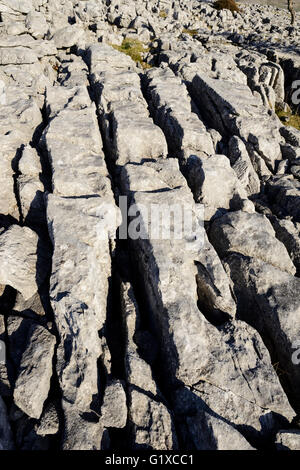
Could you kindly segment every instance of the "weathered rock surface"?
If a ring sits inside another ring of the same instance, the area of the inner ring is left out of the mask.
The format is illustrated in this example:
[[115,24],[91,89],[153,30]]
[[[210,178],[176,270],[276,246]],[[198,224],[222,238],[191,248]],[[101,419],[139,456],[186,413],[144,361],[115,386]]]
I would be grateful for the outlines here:
[[236,449],[243,450],[254,450],[237,430],[226,422],[204,411],[198,411],[197,415],[186,418],[189,430],[189,436],[192,440],[194,445],[197,450],[232,450]]
[[300,432],[298,431],[287,431],[283,430],[285,431],[280,431],[276,436],[276,446],[278,450],[299,450],[300,446]]
[[0,179],[1,183],[0,213],[6,215],[10,215],[19,220],[19,214],[16,196],[14,190],[14,173],[16,172],[15,161],[21,146],[30,142],[36,129],[42,123],[42,117],[39,109],[33,98],[17,86],[3,86],[0,110],[1,122],[0,131],[0,135],[2,151],[2,156],[0,165],[1,171]]
[[300,239],[299,232],[300,228],[299,223],[294,223],[289,219],[279,219],[271,215],[270,220],[276,233],[276,237],[284,244],[297,270],[298,275],[300,268]]
[[21,215],[24,221],[35,226],[41,225],[44,221],[44,216],[45,210],[43,196],[44,186],[40,178],[42,174],[42,169],[41,162],[36,150],[30,146],[26,146],[23,150],[21,158],[18,164],[18,169],[21,174],[18,178],[17,182],[18,188],[18,193],[20,201],[20,209]]
[[275,206],[274,210],[275,214],[283,214],[283,216],[291,216],[296,222],[300,222],[299,188],[300,182],[291,175],[285,175],[283,176],[277,176],[270,179],[267,184],[267,189],[269,198],[272,205],[274,204]]
[[187,180],[193,192],[196,201],[204,205],[204,217],[206,221],[209,221],[226,210],[230,209],[234,210],[243,209],[248,212],[253,212],[254,208],[252,202],[247,199],[247,194],[245,190],[238,179],[237,175],[231,167],[228,158],[223,155],[211,155],[206,158],[191,155],[187,162],[186,168]]
[[[47,213],[50,232],[54,247],[50,285],[50,297],[60,338],[60,343],[57,354],[57,371],[63,395],[70,409],[72,404],[77,411],[89,413],[94,396],[98,395],[98,361],[105,351],[102,346],[102,341],[99,335],[105,324],[108,289],[108,279],[111,274],[111,264],[109,252],[108,233],[105,239],[98,238],[97,227],[97,221],[101,216],[101,198],[94,197],[88,198],[64,198],[49,194],[47,204]],[[81,351],[79,356],[76,351]]]
[[[242,139],[249,149],[250,157],[256,154],[260,157],[270,170],[274,170],[276,161],[282,159],[280,146],[281,138],[279,128],[281,127],[279,119],[274,115],[271,117],[267,110],[256,96],[254,96],[246,85],[208,77],[198,70],[190,71],[187,66],[187,70],[182,71],[184,78],[190,80],[192,93],[200,110],[211,124],[214,127],[223,135],[236,135]],[[197,96],[201,96],[201,107],[197,100]]]
[[16,381],[14,392],[14,400],[17,406],[29,416],[36,419],[40,418],[43,408],[44,402],[48,396],[53,369],[53,363],[52,365],[55,344],[56,342],[55,337],[49,333],[46,329],[40,326],[34,326],[29,330],[28,337],[28,343],[21,360],[18,377]]
[[[167,155],[167,145],[162,131],[154,124],[148,113],[147,106],[142,94],[139,77],[134,70],[134,62],[117,51],[110,47],[102,45],[94,45],[88,51],[88,59],[91,75],[91,81],[97,94],[97,102],[102,126],[107,146],[112,149],[112,157],[120,166],[129,161],[137,162],[147,158],[156,158]],[[111,74],[111,66],[117,64],[115,73]],[[121,96],[119,84],[121,79],[122,83]],[[127,139],[130,134],[131,139]]]
[[[214,153],[211,138],[204,125],[195,112],[192,112],[192,102],[185,86],[180,78],[175,76],[171,70],[167,69],[154,69],[146,73],[146,78],[148,82],[148,86],[151,112],[157,125],[161,127],[165,133],[168,144],[169,153],[173,156],[177,155],[182,158],[188,158],[190,154],[210,154]],[[180,95],[180,102],[177,100]]]
[[192,452],[198,450],[299,449],[299,337],[300,210],[299,199],[300,165],[300,131],[294,127],[299,111],[299,61],[300,21],[298,11],[292,28],[288,11],[244,3],[241,13],[214,9],[210,1],[133,0],[0,0],[0,340],[6,354],[0,365],[0,449],[35,450],[136,450]]
[[125,428],[127,420],[127,416],[126,395],[122,383],[119,381],[113,381],[106,386],[103,402],[101,408],[101,420],[104,427],[111,428]]
[[47,275],[47,261],[45,255],[40,247],[39,237],[36,233],[27,227],[21,227],[17,225],[12,225],[9,229],[3,232],[0,236],[0,284],[9,285],[19,291],[25,300],[29,299],[36,293],[40,285]]
[[[64,440],[64,448],[84,449],[95,448],[93,427],[86,420],[85,440],[82,444],[80,431],[72,435],[71,431],[80,421],[83,428],[85,421],[81,414],[91,412],[91,407],[99,392],[98,361],[109,362],[104,329],[106,318],[107,300],[111,267],[109,238],[115,233],[119,220],[103,155],[101,137],[97,127],[95,110],[90,101],[86,90],[70,89],[62,89],[61,101],[58,109],[55,94],[47,96],[51,114],[55,114],[45,132],[43,143],[46,147],[53,173],[53,193],[46,198],[49,233],[54,247],[50,285],[50,297],[60,339],[57,355],[57,371],[63,396],[63,407],[68,423]],[[61,151],[62,145],[67,147],[62,159]],[[77,92],[83,100],[77,104]],[[74,157],[70,173],[69,159]],[[89,428],[91,432],[91,447],[89,445]],[[64,128],[62,123],[70,123]],[[50,97],[54,99],[53,108]]]
[[234,284],[240,307],[239,316],[257,329],[268,346],[274,363],[278,363],[282,380],[286,385],[290,399],[298,409],[299,405],[297,395],[295,391],[299,380],[299,369],[297,361],[293,360],[293,355],[297,350],[297,342],[299,327],[298,313],[299,309],[299,279],[260,260],[247,257],[237,254],[233,254],[224,258],[229,267]]
[[55,434],[59,431],[59,419],[57,411],[57,407],[52,403],[50,403],[50,404],[46,406],[42,415],[40,419],[39,423],[36,427],[36,431],[37,435],[46,436],[50,435]]
[[266,217],[257,213],[249,214],[241,211],[237,211],[226,214],[215,221],[211,226],[210,235],[211,240],[218,252],[223,258],[226,253],[233,252],[238,252],[245,256],[249,256],[261,260],[293,275],[296,271],[295,267],[292,262],[284,245],[277,240],[273,227]]
[[228,156],[230,160],[230,164],[236,173],[238,178],[246,190],[248,195],[256,194],[260,192],[260,183],[259,178],[253,167],[252,163],[249,156],[245,145],[241,139],[237,136],[233,136],[228,143]]
[[[208,323],[198,310],[194,263],[197,259],[197,251],[201,249],[201,240],[190,242],[182,240],[157,240],[150,235],[150,239],[139,239],[132,243],[139,269],[139,275],[143,277],[145,293],[152,317],[153,326],[161,342],[161,350],[166,368],[164,373],[168,375],[169,384],[176,388],[177,381],[183,382],[188,387],[212,397],[220,390],[227,396],[228,400],[212,398],[208,405],[222,416],[245,430],[241,420],[251,421],[251,427],[255,430],[250,437],[256,439],[260,431],[265,438],[268,434],[268,423],[261,418],[266,413],[265,409],[269,408],[275,411],[274,405],[280,414],[292,413],[286,400],[282,409],[283,394],[269,358],[258,335],[252,330],[248,330],[244,324],[237,323],[217,330]],[[134,166],[127,163],[122,174],[124,192],[129,194],[139,209],[159,201],[161,197],[171,205],[175,199],[185,203],[189,200],[193,204],[191,195],[183,179],[178,178],[175,164],[172,175],[167,165],[164,173],[164,162]],[[144,180],[143,189],[139,189],[139,170],[143,173],[143,166],[149,166],[153,169],[151,179]],[[253,335],[265,352],[260,355],[253,347]],[[238,368],[232,362],[232,357],[242,353]],[[258,392],[263,382],[267,388],[262,395]],[[213,390],[209,393],[201,388],[201,383]],[[235,408],[243,409],[243,415],[237,416]],[[244,377],[251,375],[251,393],[249,389],[249,381]],[[142,218],[141,222],[147,230],[147,223]],[[175,273],[180,265],[180,277]],[[233,397],[233,403],[229,406],[229,397]],[[185,291],[184,299],[180,292]],[[159,187],[166,190],[160,192]],[[264,358],[265,363],[260,362]]]
[[172,417],[169,411],[162,401],[162,396],[153,378],[151,367],[139,354],[137,345],[135,339],[141,329],[141,318],[139,310],[134,294],[133,289],[130,283],[121,283],[121,303],[126,345],[125,348],[125,365],[126,373],[127,391],[129,398],[129,412],[128,416],[131,433],[130,437],[132,446],[137,449],[147,449],[168,450],[177,448],[177,438]]
[[27,345],[27,341],[29,330],[35,326],[36,324],[30,319],[14,315],[10,315],[7,320],[7,325],[8,345],[10,349],[14,351],[12,358],[16,371],[20,370],[19,369],[23,353],[24,353]]
[[75,409],[73,405],[68,403],[68,401],[63,401],[62,405],[64,412],[65,419],[64,420],[64,437],[62,446],[63,450],[108,450],[110,443],[109,436],[107,430],[102,427],[99,421],[98,422],[94,419],[89,421],[80,413]]

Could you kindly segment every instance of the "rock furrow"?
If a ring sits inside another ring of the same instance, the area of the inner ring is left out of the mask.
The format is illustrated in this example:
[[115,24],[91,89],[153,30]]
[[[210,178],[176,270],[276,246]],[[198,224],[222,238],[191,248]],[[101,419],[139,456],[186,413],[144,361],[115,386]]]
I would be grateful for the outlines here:
[[216,8],[210,1],[133,0],[0,0],[0,271],[0,450],[55,450],[162,451],[299,449],[299,311],[300,235],[299,191],[300,169],[299,90],[299,12],[292,27],[288,12],[271,6],[245,5],[237,11]]

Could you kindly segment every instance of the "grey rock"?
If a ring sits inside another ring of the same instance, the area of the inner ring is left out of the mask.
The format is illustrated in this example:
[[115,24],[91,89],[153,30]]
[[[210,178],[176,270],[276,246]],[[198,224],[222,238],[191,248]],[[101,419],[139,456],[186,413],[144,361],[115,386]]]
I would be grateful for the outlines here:
[[101,71],[105,71],[109,68],[116,68],[120,71],[124,70],[135,70],[135,65],[131,58],[125,54],[121,54],[117,51],[108,45],[102,44],[94,44],[88,48],[87,53],[87,60],[91,69],[92,75],[97,69]]
[[59,421],[57,409],[54,403],[49,403],[45,408],[39,422],[35,427],[36,434],[41,436],[54,435],[59,431]]
[[276,441],[275,443],[277,450],[299,450],[300,448],[300,431],[298,430],[282,430],[277,433],[276,437]]
[[23,149],[23,150],[21,158],[18,164],[19,171],[24,175],[31,176],[38,176],[42,171],[40,159],[35,149],[28,145]]
[[46,88],[46,102],[45,102],[47,114],[50,121],[54,117],[58,115],[58,113],[65,109],[78,111],[92,106],[88,91],[85,86],[66,87],[56,86],[51,86]]
[[[192,103],[185,86],[179,77],[176,77],[171,70],[167,69],[154,69],[147,72],[148,90],[150,101],[150,107],[155,123],[162,128],[166,137],[168,144],[168,149],[172,156],[176,155],[184,158],[188,158],[190,154],[204,153],[208,155],[214,153],[211,138],[204,125],[196,113],[192,112]],[[182,97],[178,103],[178,96]]]
[[258,91],[261,95],[264,105],[275,109],[275,104],[284,102],[285,95],[284,88],[284,74],[282,69],[279,64],[266,61],[264,56],[257,53],[247,51],[237,54],[236,59],[239,68],[244,72],[247,77],[247,82],[252,91]]
[[69,88],[77,86],[83,87],[83,85],[87,86],[89,85],[88,76],[88,68],[82,58],[72,55],[70,58],[70,55],[66,55],[65,59],[61,58],[61,68],[59,72],[58,79],[61,85],[66,86]]
[[278,165],[277,172],[276,170],[276,175],[282,175],[288,173],[289,166],[289,162],[286,158],[285,160],[280,161]]
[[12,10],[16,12],[23,13],[27,13],[33,9],[33,7],[32,0],[6,0],[2,0],[0,4],[0,11],[3,11]]
[[211,321],[218,321],[230,317],[235,317],[236,311],[236,305],[232,295],[232,287],[230,279],[227,275],[218,256],[213,247],[209,242],[207,236],[204,234],[204,241],[202,249],[199,251],[197,259],[195,262],[197,267],[197,274],[196,278],[197,282],[198,301],[201,309],[210,317]]
[[[224,211],[230,209],[236,210],[244,208],[244,201],[248,199],[246,191],[240,182],[235,172],[230,165],[229,159],[223,155],[212,155],[208,157],[198,157],[193,155],[188,159],[185,171],[187,175],[187,179],[195,197],[196,201],[204,205],[204,220],[209,221]],[[255,211],[251,201],[249,201],[247,211]]]
[[215,129],[208,129],[208,131],[211,136],[212,141],[214,150],[213,154],[214,153],[224,153],[221,151],[222,145],[222,135]]
[[15,164],[16,157],[21,146],[28,143],[32,139],[35,129],[42,121],[42,117],[39,109],[34,99],[25,92],[19,88],[14,86],[6,86],[4,90],[3,101],[0,107],[1,124],[0,128],[1,136],[2,156],[0,165],[1,169],[1,174],[0,178],[1,184],[1,197],[0,210],[3,215],[10,215],[18,220],[19,214],[16,198],[14,192],[14,171],[16,171]]
[[[88,421],[84,414],[90,414],[94,399],[99,394],[98,365],[100,357],[104,367],[110,368],[110,354],[106,343],[105,332],[106,312],[111,264],[109,238],[114,236],[119,222],[119,213],[115,205],[102,150],[102,142],[97,126],[95,110],[90,101],[86,89],[61,89],[57,97],[53,93],[48,95],[49,111],[52,118],[44,139],[52,167],[54,194],[47,196],[46,204],[49,233],[54,247],[50,285],[50,298],[60,339],[57,354],[57,371],[63,398],[62,403],[66,425],[63,443],[63,449],[101,449],[101,423]],[[61,150],[63,145],[68,153],[62,160]],[[68,159],[73,158],[71,174]],[[64,174],[69,184],[65,185]],[[111,216],[115,210],[115,221]]]
[[45,209],[43,196],[44,188],[43,184],[38,178],[25,176],[20,176],[17,183],[21,207],[21,211],[23,219],[28,223],[31,223],[32,225],[39,224],[43,223],[44,219],[44,213]]
[[142,358],[138,352],[138,347],[135,341],[140,328],[140,323],[141,321],[138,306],[134,294],[133,289],[130,283],[121,283],[121,299],[123,323],[126,341],[125,359],[126,377],[128,384],[132,386],[150,393],[155,396],[158,392],[156,382],[153,380],[151,366]]
[[[22,450],[47,450],[59,447],[66,450],[110,450],[120,435],[131,450],[165,451],[206,449],[298,448],[298,435],[289,423],[300,408],[297,391],[299,387],[298,315],[300,132],[282,124],[277,111],[296,112],[294,85],[299,78],[300,61],[298,55],[300,24],[298,14],[292,29],[288,10],[243,3],[243,14],[216,10],[211,4],[194,0],[133,2],[129,0],[23,0],[0,0],[0,340],[4,340],[9,355],[0,367],[0,395],[12,403],[9,418],[0,398],[0,448],[13,447],[8,421],[13,422],[15,448]],[[116,202],[119,195],[127,196],[130,209],[128,242],[116,242],[116,232],[121,220]],[[174,236],[188,207],[193,223],[178,239]],[[141,50],[141,64],[134,55],[136,47]],[[47,339],[35,342],[37,330]],[[53,358],[57,377],[51,380]],[[124,50],[125,39],[134,42]],[[144,230],[149,237],[138,237]]]
[[2,47],[0,49],[0,65],[15,64],[32,64],[38,61],[38,57],[35,52],[27,48],[21,46],[19,47],[8,48]]
[[43,196],[44,186],[40,179],[42,172],[41,162],[36,150],[29,146],[26,146],[23,150],[21,158],[18,164],[19,171],[21,174],[18,178],[17,182],[22,216],[25,221],[30,223],[33,225],[38,225],[45,222],[45,209]]
[[172,434],[173,428],[170,413],[164,405],[152,399],[145,394],[133,389],[131,393],[130,419],[134,422],[136,427],[135,434],[135,449],[145,449],[166,450],[176,448],[175,439]]
[[78,43],[84,36],[84,31],[77,25],[70,25],[56,31],[52,38],[54,42],[56,47],[59,49],[67,49]]
[[[103,353],[101,341],[98,334],[105,324],[108,289],[108,279],[111,274],[111,262],[109,252],[108,236],[106,231],[107,240],[98,238],[97,225],[102,213],[102,198],[98,197],[84,198],[64,198],[53,195],[48,195],[47,202],[47,214],[49,231],[54,247],[54,252],[52,262],[52,273],[50,281],[50,297],[55,316],[55,320],[60,338],[58,353],[57,370],[63,395],[68,402],[82,412],[89,412],[93,397],[98,394],[98,370],[97,361]],[[106,203],[112,203],[112,199],[108,199]],[[80,357],[75,353],[81,350]],[[68,318],[72,318],[71,324]]]
[[[282,176],[276,176],[268,180],[267,185],[267,189],[270,202],[280,208],[281,212],[286,215],[294,217],[295,221],[300,221],[300,205],[299,192],[300,182],[298,181],[290,175],[284,175]],[[274,206],[274,213],[278,212]]]
[[104,395],[103,402],[101,409],[101,421],[104,427],[109,428],[123,428],[126,426],[127,418],[127,414],[126,395],[122,383],[118,380],[113,380],[107,384]]
[[[46,142],[53,169],[54,192],[64,197],[49,195],[47,199],[47,212],[49,232],[54,246],[54,251],[50,284],[50,295],[60,339],[57,356],[57,369],[63,396],[63,408],[66,422],[63,449],[101,449],[101,423],[91,423],[80,415],[84,413],[90,413],[94,397],[98,395],[98,361],[100,357],[106,366],[110,368],[110,357],[103,331],[106,318],[106,308],[108,292],[108,279],[111,274],[111,263],[109,249],[109,235],[114,236],[119,220],[117,210],[115,220],[107,220],[111,210],[116,210],[102,151],[101,139],[97,126],[95,111],[90,104],[87,93],[83,94],[83,107],[77,99],[69,100],[70,92],[66,88],[60,103],[54,104],[57,114],[51,122],[46,135]],[[66,157],[65,161],[61,160],[61,146],[64,142],[70,153],[72,142],[76,151],[72,151],[72,156],[78,155],[73,162],[73,171],[70,175]],[[76,144],[80,142],[80,137],[86,136],[85,142],[91,151],[87,154],[83,139],[81,144],[82,154],[86,156],[86,163],[81,162],[80,149]],[[60,129],[64,115],[70,119],[71,129]],[[55,134],[51,131],[57,124],[56,131],[61,133],[61,143],[55,142]],[[70,185],[64,185],[62,177],[65,168]],[[65,130],[69,133],[69,138],[63,135]],[[76,96],[76,87],[71,95]],[[72,325],[67,319],[72,316]],[[72,352],[81,351],[80,356]],[[101,339],[98,333],[102,329]],[[76,131],[76,124],[81,131]]]
[[260,182],[258,177],[254,169],[245,145],[241,139],[237,136],[233,136],[229,141],[228,146],[228,157],[230,161],[232,167],[236,173],[238,178],[246,190],[248,195],[256,194],[260,192]]
[[65,424],[63,437],[62,450],[108,450],[110,445],[108,431],[101,425],[100,421],[97,421],[97,417],[90,419],[90,416],[85,417],[83,413],[67,402],[63,399],[62,404],[65,418],[64,423]]
[[46,35],[48,28],[46,20],[43,14],[39,12],[35,11],[31,11],[26,15],[25,25],[28,31],[34,38],[38,39],[42,39]]
[[[274,385],[280,383],[274,371],[266,349],[258,333],[253,328],[245,327],[245,323],[240,321],[223,327],[219,330],[225,343],[229,346],[234,358],[235,366],[239,371],[243,370],[244,378],[248,383],[251,389],[252,398],[241,393],[241,381],[238,387],[236,380],[239,380],[227,369],[227,364],[224,360],[225,356],[223,350],[221,358],[224,376],[221,384],[211,380],[202,379],[191,387],[179,388],[174,393],[173,401],[176,413],[185,422],[188,416],[205,411],[210,415],[222,420],[239,431],[255,448],[273,438],[273,430],[283,425],[285,420],[266,408],[266,400],[272,403],[271,408],[274,412],[274,399],[279,404],[274,394]],[[288,406],[283,414],[290,420],[295,412]],[[217,337],[214,335],[214,351],[217,351],[216,345]],[[231,377],[225,386],[224,377]],[[195,433],[195,425],[192,420],[192,432]],[[250,425],[251,429],[247,428],[246,422]],[[207,433],[203,439],[208,439]],[[263,392],[261,387],[266,387]]]
[[225,259],[234,282],[235,293],[240,303],[239,316],[257,329],[266,343],[273,359],[273,363],[277,364],[278,370],[290,400],[296,410],[300,407],[296,392],[299,381],[299,370],[297,356],[297,340],[299,333],[298,313],[299,309],[299,279],[260,260],[246,257],[236,254],[232,254]]
[[27,227],[21,227],[13,224],[10,228],[0,235],[0,257],[1,261],[0,280],[1,284],[9,285],[19,291],[26,300],[32,297],[36,292],[47,274],[44,270],[46,266],[43,266],[45,259],[40,243],[38,235],[33,231]]
[[27,31],[24,23],[22,22],[17,22],[16,21],[12,22],[6,23],[6,27],[5,29],[8,35],[18,35],[25,34]]
[[[246,329],[244,323],[233,324],[218,330],[207,321],[197,308],[196,269],[194,262],[198,258],[199,241],[188,249],[189,243],[182,240],[157,240],[150,237],[150,239],[139,239],[131,243],[134,252],[139,274],[145,286],[146,298],[153,316],[151,320],[159,339],[164,360],[164,374],[167,378],[169,387],[173,387],[179,380],[188,386],[197,389],[202,397],[206,397],[206,392],[197,387],[199,383],[211,384],[212,389],[210,407],[214,402],[220,414],[237,426],[246,423],[252,427],[254,435],[268,436],[276,421],[275,415],[271,414],[272,420],[263,420],[262,416],[270,413],[266,409],[291,417],[293,413],[279,384],[266,349],[253,329]],[[171,164],[163,161],[156,163],[146,163],[140,166],[127,164],[122,175],[123,189],[139,207],[155,203],[174,203],[174,200],[193,205],[192,197],[185,183],[177,173],[175,162],[171,173]],[[146,179],[143,167],[152,166],[151,178]],[[240,357],[239,361],[240,367],[232,363],[232,354]],[[144,177],[143,188],[139,189],[139,173]],[[220,389],[220,397],[217,403],[213,395]],[[267,389],[261,394],[260,388],[263,382]],[[162,192],[158,191],[158,187],[166,189]],[[244,425],[243,432],[247,434],[247,429]],[[253,341],[258,344],[254,350]],[[229,396],[233,400],[229,406]],[[251,380],[251,392],[248,386]],[[257,353],[260,348],[263,352]]]
[[[136,162],[140,162],[143,158],[154,159],[167,154],[167,147],[163,133],[158,127],[154,125],[150,118],[147,116],[146,109],[140,108],[133,106],[131,112],[129,106],[124,106],[114,110],[112,124],[112,130],[115,136],[113,144],[114,148],[114,153],[116,161],[120,164],[124,164],[128,161]],[[130,139],[128,141],[128,135],[131,135],[134,143],[134,148]]]
[[300,147],[300,131],[290,126],[284,126],[280,128],[280,132],[281,134],[284,138],[287,143],[295,147]]
[[298,272],[299,272],[300,268],[300,248],[299,231],[299,227],[295,224],[289,219],[279,219],[271,215],[270,220],[276,233],[276,237],[285,245],[288,252]]
[[292,165],[290,169],[291,174],[297,179],[300,180],[300,165]]
[[54,336],[49,333],[46,329],[35,324],[30,330],[28,334],[28,343],[25,351],[22,356],[18,377],[16,381],[14,392],[14,400],[18,407],[24,411],[29,416],[36,419],[40,418],[43,408],[44,403],[48,395],[50,387],[50,380],[52,376],[53,368],[52,362],[56,340]]
[[44,97],[40,95],[45,92],[45,88],[52,83],[53,77],[49,76],[49,71],[54,72],[53,68],[49,65],[47,57],[46,60],[42,59],[38,62],[34,64],[29,64],[17,65],[13,64],[2,66],[2,71],[11,84],[29,91],[29,93],[33,95],[40,109],[43,107],[44,101]]
[[26,144],[31,141],[35,130],[42,122],[42,116],[39,107],[33,98],[26,91],[14,86],[6,86],[4,91],[5,95],[4,101],[0,107],[1,124],[0,128],[2,133],[10,137],[9,142],[13,142],[14,139],[17,146],[14,151],[23,144]]
[[286,144],[281,146],[281,150],[282,152],[283,158],[287,159],[290,161],[292,161],[298,158],[300,158],[300,148],[295,147],[289,144]]
[[211,241],[219,254],[223,257],[230,252],[238,252],[245,256],[250,256],[256,259],[259,259],[293,275],[296,271],[295,267],[292,262],[284,245],[276,238],[274,229],[269,221],[265,216],[256,213],[250,214],[241,211],[237,211],[225,215],[215,220],[211,227],[210,234]]
[[7,325],[8,343],[10,348],[14,353],[12,359],[14,365],[15,371],[18,371],[22,357],[27,345],[27,340],[29,332],[36,324],[30,319],[23,318],[19,316],[13,315],[9,315],[7,321]]
[[211,78],[201,72],[197,68],[197,64],[191,64],[195,66],[191,68],[188,66],[182,70],[182,75],[190,84],[191,93],[200,111],[211,125],[215,128],[223,135],[234,135],[238,136],[253,150],[259,153],[260,156],[270,168],[274,168],[275,161],[281,159],[280,143],[282,138],[279,131],[281,124],[278,117],[269,115],[266,109],[256,97],[252,95],[251,91],[246,85],[220,79]]
[[0,160],[0,188],[0,192],[1,196],[0,201],[0,212],[5,215],[10,215],[18,219],[19,217],[19,213],[15,196],[14,189],[13,171],[11,163],[15,155],[19,139],[15,139],[15,136],[5,136],[1,135],[0,140],[2,147],[2,157]]
[[[107,146],[110,150],[112,159],[121,165],[129,161],[139,162],[145,158],[153,159],[167,155],[167,144],[163,133],[159,127],[155,126],[148,113],[147,106],[142,94],[140,86],[140,80],[137,74],[133,72],[134,64],[127,56],[125,60],[123,54],[106,45],[91,46],[88,52],[92,82],[97,93],[97,102]],[[115,67],[116,73],[112,75],[111,70]],[[120,88],[120,78],[123,82]],[[132,139],[127,139],[130,134]],[[133,70],[128,73],[128,69]]]
[[[48,293],[47,288],[47,279],[40,287],[38,292],[37,292],[30,298],[26,300],[23,298],[22,294],[18,293],[17,292],[15,302],[13,308],[14,313],[18,314],[25,317],[37,319],[37,316],[42,317],[46,315],[46,311],[45,310],[47,302]],[[50,249],[49,245],[47,249]],[[50,266],[47,267],[50,268]]]
[[126,375],[129,400],[128,418],[131,431],[131,438],[133,449],[141,449],[168,450],[177,448],[177,439],[174,425],[171,414],[162,401],[162,396],[153,378],[151,367],[140,355],[137,344],[135,342],[141,327],[141,321],[139,309],[134,294],[132,286],[128,283],[121,283],[121,300],[123,320],[126,341],[125,358]]
[[[91,103],[86,88],[79,89],[75,87],[73,90],[62,89],[60,105],[55,104],[59,96],[48,95],[49,100],[53,98],[55,100],[52,108],[54,113],[55,106],[61,106],[62,108],[46,129],[43,138],[47,150],[53,173],[53,193],[65,196],[80,196],[96,194],[110,193],[110,183],[107,177],[107,173],[102,146],[101,136],[98,127],[95,109]],[[83,104],[76,105],[76,96],[82,89]],[[68,165],[71,158],[73,166]]]
[[189,435],[197,450],[255,450],[240,433],[232,426],[227,422],[203,410],[199,411],[195,416],[187,417],[187,422]]

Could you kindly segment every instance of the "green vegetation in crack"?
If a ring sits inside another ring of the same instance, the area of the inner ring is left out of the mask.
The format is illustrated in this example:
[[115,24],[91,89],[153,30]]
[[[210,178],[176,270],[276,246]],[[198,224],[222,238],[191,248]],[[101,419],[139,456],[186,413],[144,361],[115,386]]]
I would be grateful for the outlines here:
[[122,43],[123,44],[119,45],[111,44],[112,47],[117,50],[131,57],[134,62],[136,62],[140,63],[143,69],[151,68],[151,66],[144,61],[143,58],[142,54],[146,52],[149,52],[149,47],[145,46],[145,44],[140,41],[136,39],[129,38],[125,38]]
[[184,28],[182,31],[183,34],[187,34],[191,36],[192,37],[196,36],[198,34],[198,30],[194,29],[188,29]]
[[275,108],[277,109],[275,110],[277,115],[284,125],[291,126],[299,130],[300,132],[300,115],[298,114],[294,114],[290,111],[283,111],[279,109]]
[[159,13],[159,17],[161,18],[165,18],[164,19],[168,17],[166,16],[168,16],[166,11],[165,10],[161,10]]
[[226,9],[231,11],[232,12],[239,12],[241,11],[238,5],[235,1],[236,0],[216,0],[213,4],[214,8],[218,9],[216,10],[221,10]]

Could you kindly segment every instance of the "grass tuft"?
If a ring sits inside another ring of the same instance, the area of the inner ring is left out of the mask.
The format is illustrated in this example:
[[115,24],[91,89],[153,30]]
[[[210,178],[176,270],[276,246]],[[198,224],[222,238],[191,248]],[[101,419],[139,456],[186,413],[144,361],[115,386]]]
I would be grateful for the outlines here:
[[192,37],[196,36],[198,34],[198,30],[192,29],[188,29],[184,28],[182,31],[183,34],[187,34],[191,36]]
[[165,18],[164,19],[168,17],[166,16],[168,16],[166,11],[165,10],[161,10],[159,13],[159,17],[161,18]]
[[213,4],[214,8],[215,8],[218,10],[227,9],[231,11],[232,12],[240,12],[240,9],[238,5],[235,0],[216,0]]
[[300,132],[300,115],[298,114],[294,114],[291,112],[287,112],[280,110],[276,109],[276,113],[277,115],[284,125],[291,126],[299,130]]
[[144,52],[148,52],[150,48],[146,48],[144,44],[140,41],[136,39],[129,38],[125,38],[120,46],[118,45],[111,44],[112,47],[117,50],[131,57],[134,62],[137,62],[141,64],[141,65],[144,69],[151,68],[151,66],[144,61],[142,55]]

